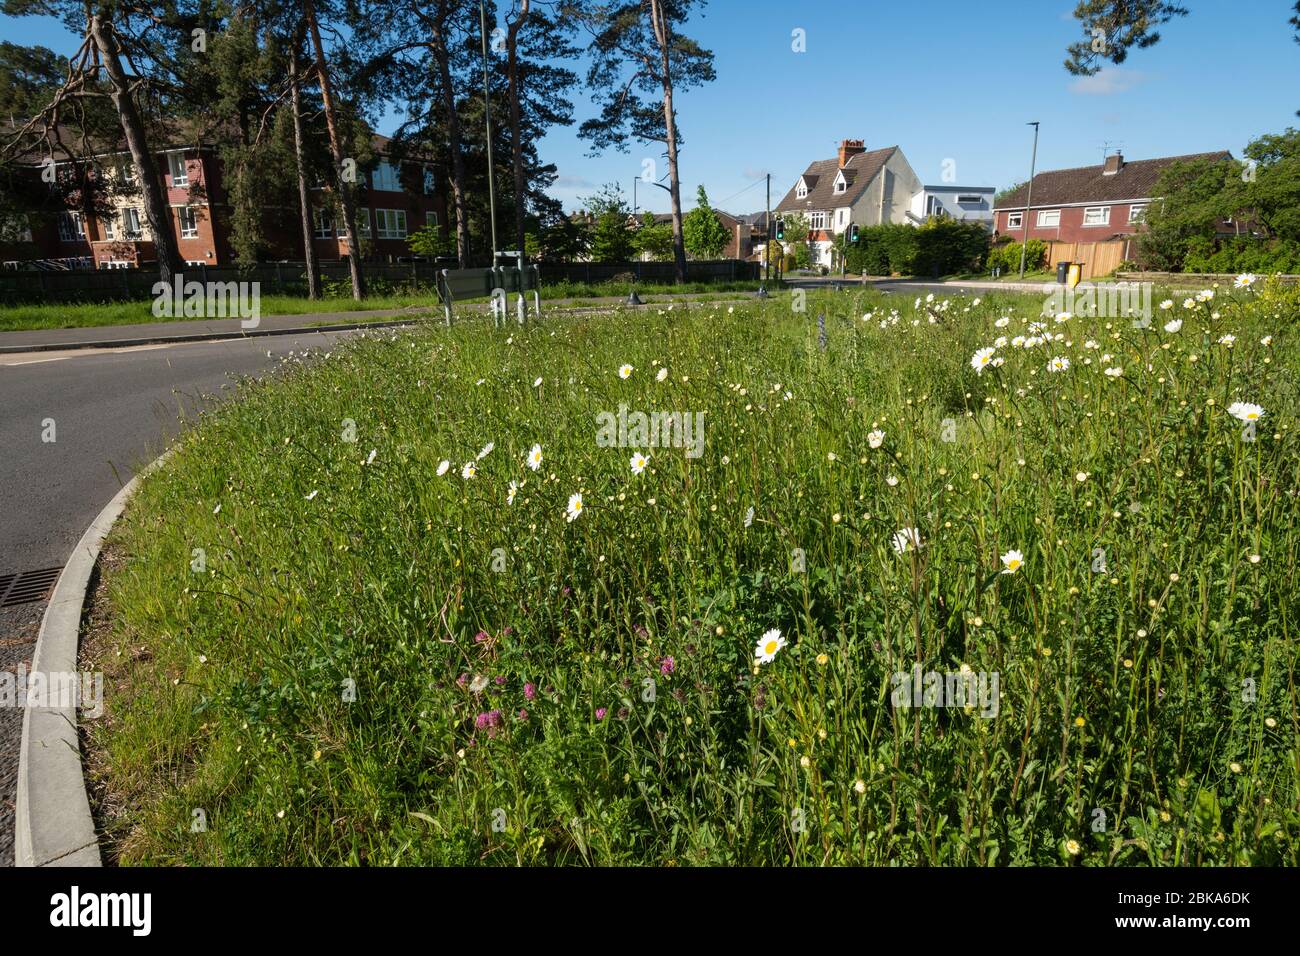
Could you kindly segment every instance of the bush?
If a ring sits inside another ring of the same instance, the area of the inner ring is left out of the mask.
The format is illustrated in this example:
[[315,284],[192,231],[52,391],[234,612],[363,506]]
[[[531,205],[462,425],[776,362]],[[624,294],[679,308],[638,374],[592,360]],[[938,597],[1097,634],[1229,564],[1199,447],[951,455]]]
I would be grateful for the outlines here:
[[1183,262],[1183,271],[1226,274],[1248,272],[1267,274],[1277,272],[1292,274],[1300,272],[1300,243],[1286,240],[1265,241],[1251,238],[1232,238],[1216,242],[1199,237],[1189,242]]
[[[997,245],[990,250],[986,263],[986,268],[1000,267],[1003,274],[1019,271],[1022,243],[1015,241]],[[1027,272],[1039,270],[1046,267],[1046,259],[1048,252],[1047,242],[1036,239],[1032,239],[1027,242],[1026,267]]]

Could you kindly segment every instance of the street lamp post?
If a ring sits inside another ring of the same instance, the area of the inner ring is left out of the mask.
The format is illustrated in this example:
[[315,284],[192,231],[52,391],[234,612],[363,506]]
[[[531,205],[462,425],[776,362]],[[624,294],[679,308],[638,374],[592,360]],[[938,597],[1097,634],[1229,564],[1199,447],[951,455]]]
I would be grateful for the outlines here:
[[1031,173],[1028,185],[1026,204],[1023,215],[1022,250],[1019,271],[1019,278],[1023,279],[1025,273],[1030,210],[1032,205],[1032,188],[1036,165],[1036,152],[1039,130],[1039,121],[1034,121],[1026,124],[1035,128],[1033,149],[1031,160]]

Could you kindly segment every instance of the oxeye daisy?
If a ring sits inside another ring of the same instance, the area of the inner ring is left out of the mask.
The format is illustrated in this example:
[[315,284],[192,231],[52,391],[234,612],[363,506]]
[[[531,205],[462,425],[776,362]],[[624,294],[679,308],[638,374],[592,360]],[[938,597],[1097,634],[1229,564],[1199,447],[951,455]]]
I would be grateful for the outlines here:
[[871,448],[879,448],[883,443],[886,434],[881,430],[877,429],[870,432],[867,437]]
[[581,493],[575,493],[569,497],[566,509],[566,520],[570,522],[574,521],[583,512],[583,501]]
[[1263,417],[1265,411],[1262,407],[1252,403],[1236,402],[1229,406],[1227,410],[1230,415],[1242,421],[1256,421]]
[[1068,358],[1058,356],[1051,359],[1048,367],[1051,372],[1061,372],[1069,369],[1070,365]]
[[1112,367],[1104,370],[1104,374],[1112,378],[1117,378],[1123,375],[1123,369],[1119,367]]
[[643,473],[648,463],[648,457],[640,452],[636,452],[631,456],[630,463],[630,468],[634,474],[639,475]]
[[994,323],[996,327],[1000,328],[1004,328],[1009,325],[1010,321],[1009,317],[1001,317]]
[[477,468],[475,462],[466,462],[462,468],[461,473],[463,479],[468,480],[473,479],[477,473]]
[[922,541],[918,529],[914,528],[902,528],[893,535],[892,545],[896,553],[901,555],[910,550],[921,549]]
[[665,380],[668,376],[668,371],[666,367],[661,367],[656,375],[656,381],[661,382]]
[[1169,333],[1177,333],[1181,328],[1184,322],[1180,319],[1175,319],[1168,322],[1164,326],[1164,330]]
[[779,629],[770,629],[764,633],[755,645],[755,661],[759,664],[771,663],[778,651],[788,644]]
[[632,365],[628,364],[622,364],[617,371],[620,378],[625,380],[631,377],[634,370]]
[[1018,550],[1012,549],[1001,556],[1001,560],[1004,567],[1001,573],[1006,574],[1014,574],[1023,566],[1023,554]]
[[480,451],[476,457],[480,461],[488,455],[495,447],[494,442],[489,441]]
[[1248,288],[1257,281],[1258,276],[1250,273],[1244,273],[1237,276],[1234,283],[1236,289]]
[[539,469],[543,460],[542,450],[540,444],[534,444],[528,454],[527,459],[527,464],[530,469],[535,471]]
[[517,482],[513,481],[509,482],[507,497],[507,505],[513,505],[518,488]]
[[1225,334],[1218,339],[1218,344],[1231,348],[1234,344],[1236,340],[1235,336],[1231,334]]
[[436,471],[437,476],[441,477],[446,474],[450,467],[450,463],[449,460],[444,459],[439,464]]
[[995,349],[991,347],[985,347],[977,350],[970,360],[971,367],[978,373],[982,373],[984,367],[987,365],[994,355]]

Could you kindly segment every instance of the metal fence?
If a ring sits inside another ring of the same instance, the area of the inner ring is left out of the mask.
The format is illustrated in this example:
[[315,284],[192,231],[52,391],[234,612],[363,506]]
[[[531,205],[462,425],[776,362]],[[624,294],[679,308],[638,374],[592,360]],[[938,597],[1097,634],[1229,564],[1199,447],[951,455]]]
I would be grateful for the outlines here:
[[[153,296],[153,287],[159,280],[156,268],[50,271],[0,269],[0,305],[48,302],[85,302],[144,299]],[[248,267],[196,265],[184,269],[184,281],[213,282],[259,282],[261,294],[306,295],[306,268],[303,262],[277,262]],[[675,273],[673,262],[587,263],[538,263],[539,267],[543,286],[565,281],[595,283],[619,279],[671,283]],[[404,263],[363,263],[362,270],[367,282],[381,281],[391,286],[420,286],[434,290],[438,273],[448,264],[427,261]],[[686,272],[689,281],[740,281],[760,278],[760,264],[736,260],[689,261]],[[349,282],[348,262],[334,259],[320,264],[322,282]]]

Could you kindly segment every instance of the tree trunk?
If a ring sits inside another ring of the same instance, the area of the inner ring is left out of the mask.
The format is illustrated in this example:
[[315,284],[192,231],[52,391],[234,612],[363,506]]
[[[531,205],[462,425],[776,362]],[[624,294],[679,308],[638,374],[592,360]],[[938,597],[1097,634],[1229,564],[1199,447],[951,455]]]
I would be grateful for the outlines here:
[[670,70],[669,49],[670,36],[666,19],[660,0],[651,0],[650,9],[655,36],[660,50],[660,64],[668,164],[669,172],[675,270],[676,282],[683,285],[686,281],[686,259],[681,208],[675,117],[673,105],[673,90]]
[[442,20],[437,20],[432,27],[432,41],[430,46],[438,71],[447,125],[452,171],[452,190],[456,221],[458,266],[463,269],[468,267],[470,248],[468,217],[466,203],[464,161],[461,146],[460,124],[456,109],[446,37]]
[[169,286],[184,267],[172,225],[170,209],[161,190],[156,166],[148,148],[142,121],[131,93],[129,81],[122,67],[112,21],[94,12],[90,18],[90,29],[111,87],[110,95],[118,114],[129,152],[138,171],[138,180],[146,218],[153,236],[160,279]]
[[320,275],[313,243],[312,208],[310,203],[304,158],[303,135],[298,58],[302,38],[300,34],[294,39],[289,60],[295,165],[296,169],[308,288],[309,300],[321,299]]
[[349,268],[354,300],[361,300],[364,296],[364,280],[361,270],[359,250],[359,234],[356,227],[355,205],[351,189],[344,177],[343,166],[344,159],[338,134],[333,97],[313,1],[306,0],[304,11],[307,26],[310,31],[315,57],[315,68],[320,85],[334,167],[335,178],[339,191],[348,238],[349,254]]
[[516,249],[522,254],[525,248],[525,178],[523,166],[523,152],[521,128],[520,82],[517,49],[517,36],[529,13],[529,0],[521,0],[519,17],[509,25],[507,40],[508,52],[507,70],[508,74],[511,131],[512,139],[515,215]]

